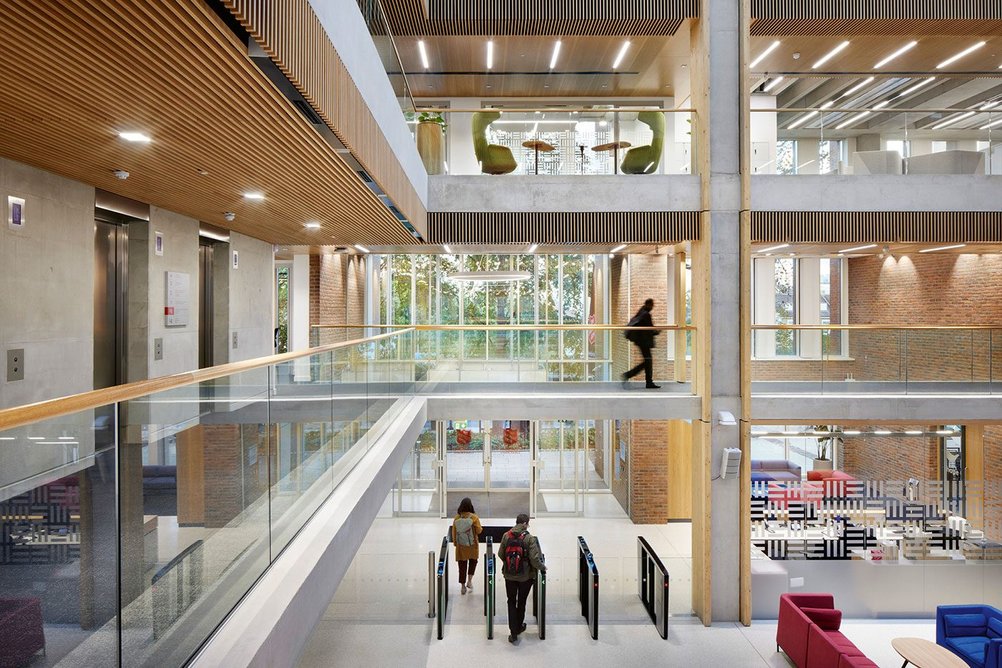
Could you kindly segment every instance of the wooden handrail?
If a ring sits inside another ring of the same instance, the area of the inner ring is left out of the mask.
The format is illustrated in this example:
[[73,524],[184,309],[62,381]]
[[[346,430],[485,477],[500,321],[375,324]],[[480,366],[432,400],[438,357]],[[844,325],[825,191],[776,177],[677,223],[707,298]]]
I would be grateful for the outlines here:
[[669,325],[646,327],[628,327],[624,325],[595,324],[575,325],[543,325],[539,324],[497,325],[370,325],[348,324],[320,324],[310,326],[314,329],[394,329],[405,328],[417,331],[507,331],[606,331],[639,330],[666,331],[696,331],[695,325]]
[[505,113],[528,113],[538,111],[542,113],[557,113],[580,112],[592,113],[599,112],[617,112],[632,113],[646,111],[659,111],[663,113],[686,113],[695,114],[696,110],[692,108],[673,108],[669,109],[650,106],[645,107],[641,106],[609,108],[599,108],[584,106],[569,106],[560,108],[546,107],[490,108],[492,107],[473,108],[427,107],[416,107],[416,113],[425,112],[444,114],[455,113],[475,113],[488,111],[497,111]]
[[327,352],[370,342],[407,333],[407,328],[374,336],[326,345],[302,351],[274,355],[130,383],[0,410],[0,431],[133,399],[177,388]]
[[987,330],[1002,329],[1002,324],[996,325],[989,324],[967,325],[941,325],[937,326],[915,325],[857,324],[833,325],[808,324],[794,325],[776,324],[768,325],[751,325],[752,330],[808,330],[837,330],[842,331],[865,330],[915,330],[926,331]]

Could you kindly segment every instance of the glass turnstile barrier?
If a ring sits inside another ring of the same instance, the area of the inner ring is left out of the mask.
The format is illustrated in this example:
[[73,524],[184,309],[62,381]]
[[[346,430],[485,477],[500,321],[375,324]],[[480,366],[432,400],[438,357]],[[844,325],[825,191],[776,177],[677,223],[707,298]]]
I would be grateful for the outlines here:
[[484,609],[487,637],[489,639],[493,639],[494,633],[494,619],[496,612],[496,597],[495,593],[496,573],[496,561],[493,549],[493,539],[488,536],[486,540],[485,567],[483,571],[484,575]]
[[[545,639],[546,599],[546,571],[537,571],[536,579],[533,586],[533,613],[537,621],[539,636],[540,640]],[[540,546],[541,554],[542,550]]]
[[659,633],[663,639],[667,639],[667,630],[669,611],[669,593],[670,577],[668,571],[645,538],[638,536],[638,594]]
[[598,640],[599,574],[592,553],[583,537],[578,536],[579,556],[579,597],[582,615],[588,624],[592,639]]
[[449,561],[448,557],[449,549],[449,536],[447,535],[443,538],[440,551],[437,572],[437,585],[436,589],[438,605],[437,606],[437,639],[443,639],[445,626],[448,602]]

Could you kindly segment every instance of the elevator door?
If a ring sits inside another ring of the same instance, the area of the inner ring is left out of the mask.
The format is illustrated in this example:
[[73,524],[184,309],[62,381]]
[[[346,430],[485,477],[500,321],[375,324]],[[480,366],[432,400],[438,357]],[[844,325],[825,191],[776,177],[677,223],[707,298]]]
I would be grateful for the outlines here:
[[213,270],[214,248],[210,243],[200,243],[199,250],[199,368],[206,368],[214,365],[213,349],[214,342],[213,321],[214,317],[213,292]]
[[125,354],[127,262],[127,229],[123,226],[101,220],[95,220],[94,343],[94,388],[98,389],[126,383]]

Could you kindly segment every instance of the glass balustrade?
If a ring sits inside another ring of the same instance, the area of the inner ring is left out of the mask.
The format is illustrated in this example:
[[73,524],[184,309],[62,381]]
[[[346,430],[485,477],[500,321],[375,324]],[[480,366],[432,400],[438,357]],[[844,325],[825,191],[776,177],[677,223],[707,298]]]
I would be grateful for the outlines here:
[[754,355],[751,364],[753,393],[772,394],[800,393],[961,394],[994,394],[1002,391],[999,364],[1002,359],[1002,329],[990,327],[926,327],[789,325],[754,325],[752,334]]
[[[414,391],[413,364],[400,364],[398,357],[413,358],[413,332],[405,329],[352,342],[264,359],[256,366],[221,367],[82,395],[0,413],[0,574],[8,616],[3,634],[18,640],[1,644],[0,665],[23,665],[44,649],[47,662],[74,665],[183,666],[362,458]],[[64,406],[82,406],[112,393],[114,402],[63,414]],[[34,416],[48,411],[59,415],[41,421]]]
[[752,109],[751,162],[753,174],[805,175],[869,175],[873,174],[912,175],[952,174],[985,175],[1002,175],[1002,103],[987,103],[965,108],[896,108],[884,106],[851,106],[828,104],[819,107]]

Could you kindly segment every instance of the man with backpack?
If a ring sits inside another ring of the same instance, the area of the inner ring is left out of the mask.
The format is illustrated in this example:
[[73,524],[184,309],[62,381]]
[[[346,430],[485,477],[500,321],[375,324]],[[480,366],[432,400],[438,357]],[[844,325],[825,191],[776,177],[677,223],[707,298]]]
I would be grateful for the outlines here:
[[546,572],[546,568],[537,538],[528,532],[529,516],[523,512],[516,519],[516,525],[502,536],[498,552],[502,565],[502,573],[505,579],[510,634],[508,640],[513,644],[517,642],[519,634],[526,630],[525,617],[526,603],[538,571]]
[[[646,389],[660,389],[659,385],[655,384],[653,378],[653,363],[652,350],[655,346],[655,336],[661,334],[659,330],[626,329],[624,336],[636,345],[643,359],[637,366],[622,374],[623,383],[625,389],[628,381],[642,371],[645,375]],[[627,328],[644,327],[654,327],[651,312],[654,306],[654,300],[648,297],[644,304],[627,324]]]

